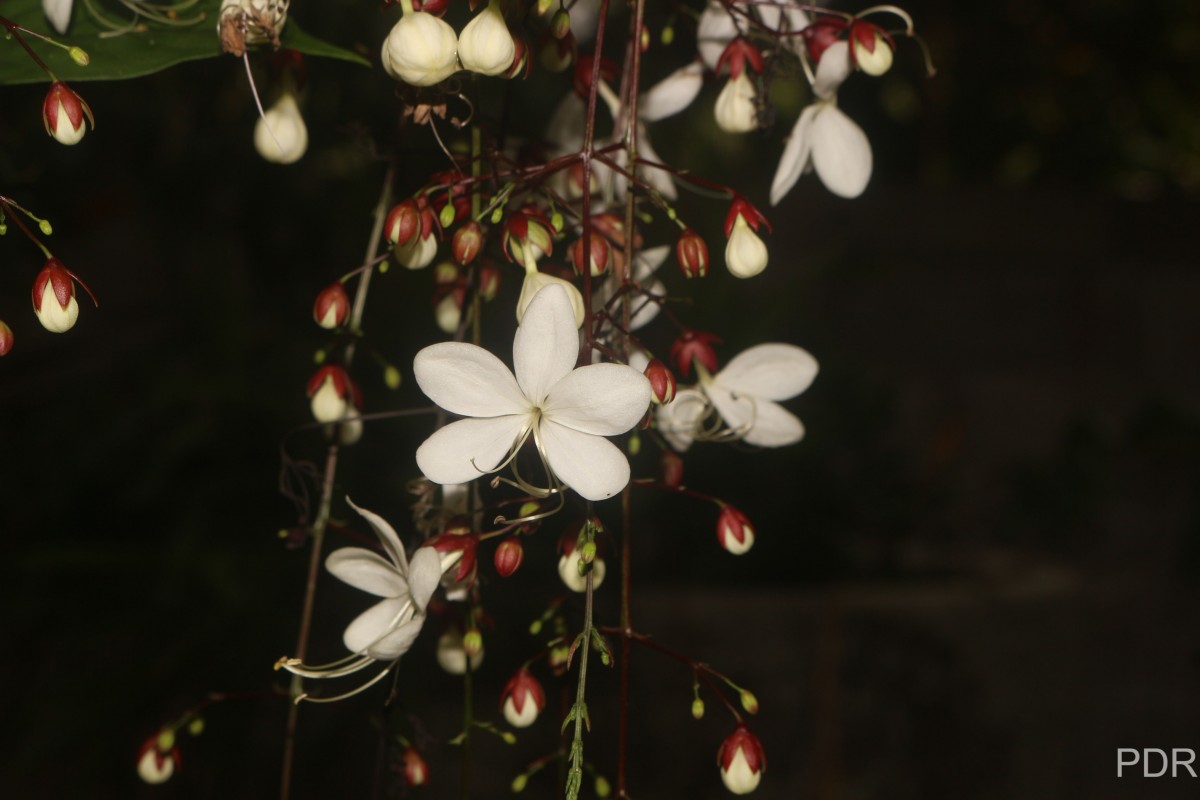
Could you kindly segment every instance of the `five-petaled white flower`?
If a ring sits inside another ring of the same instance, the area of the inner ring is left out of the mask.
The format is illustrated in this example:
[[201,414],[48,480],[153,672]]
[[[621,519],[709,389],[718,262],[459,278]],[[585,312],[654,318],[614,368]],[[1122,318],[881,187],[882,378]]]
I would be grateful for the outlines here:
[[622,451],[603,437],[625,433],[641,419],[650,404],[651,388],[645,376],[627,365],[607,363],[574,368],[580,347],[572,304],[561,286],[551,285],[539,291],[529,305],[513,339],[514,374],[493,354],[475,345],[451,341],[424,348],[414,359],[414,375],[422,391],[440,407],[465,417],[436,431],[416,451],[417,464],[430,480],[439,484],[462,483],[493,471],[509,461],[530,435],[552,475],[588,500],[600,500],[618,493],[629,481],[630,467]]
[[[735,357],[715,375],[711,375],[698,361],[695,365],[699,375],[699,386],[678,391],[673,402],[659,407],[656,417],[657,427],[676,449],[685,451],[695,439],[740,439],[750,444],[765,447],[779,447],[797,442],[804,437],[804,427],[800,420],[776,402],[793,398],[807,389],[818,373],[817,361],[803,348],[783,343],[767,343],[750,348]],[[726,430],[709,422],[714,410],[724,423]]]
[[333,663],[320,666],[308,666],[295,659],[283,659],[276,665],[303,677],[317,679],[345,677],[379,662],[386,662],[387,666],[367,683],[348,693],[328,698],[312,698],[302,694],[298,699],[321,701],[341,699],[366,689],[387,674],[393,663],[409,650],[420,632],[426,618],[426,606],[438,586],[442,573],[441,557],[432,547],[418,547],[410,562],[394,529],[379,516],[355,505],[347,499],[348,503],[365,518],[378,536],[386,558],[364,548],[350,547],[335,550],[325,559],[328,571],[347,584],[383,599],[354,619],[344,632],[343,643],[354,654]]

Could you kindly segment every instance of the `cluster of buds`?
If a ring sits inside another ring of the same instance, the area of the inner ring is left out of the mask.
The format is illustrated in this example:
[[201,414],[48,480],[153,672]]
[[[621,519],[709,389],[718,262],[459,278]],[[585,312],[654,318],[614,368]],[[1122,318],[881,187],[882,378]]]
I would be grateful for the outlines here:
[[501,710],[506,720],[513,728],[527,728],[534,723],[546,704],[545,694],[541,685],[526,667],[520,667],[505,685],[500,698]]
[[878,25],[861,18],[848,19],[822,15],[802,30],[806,50],[813,63],[818,63],[826,50],[844,36],[850,42],[850,62],[863,72],[872,76],[881,76],[889,70],[893,62],[893,54],[895,43],[890,35]]
[[433,86],[451,76],[461,68],[484,75],[514,77],[528,62],[527,53],[510,32],[497,0],[490,0],[486,8],[472,19],[459,34],[440,17],[446,10],[447,3],[425,3],[419,11],[416,3],[402,1],[406,11],[385,39],[381,53],[382,66],[391,77],[414,86]]
[[81,141],[88,127],[95,127],[94,119],[91,109],[81,96],[69,87],[65,82],[56,80],[52,84],[43,102],[43,120],[46,132],[63,145],[73,145]]
[[770,231],[770,226],[765,217],[760,211],[741,196],[736,196],[731,205],[725,221],[725,232],[727,239],[725,254],[726,265],[731,274],[737,277],[746,278],[756,276],[764,270],[769,260],[769,255],[766,245],[755,232],[764,223]]
[[581,593],[586,591],[588,574],[591,573],[593,589],[598,589],[602,583],[606,574],[606,564],[594,540],[587,541],[579,546],[580,532],[585,522],[569,528],[559,540],[559,552],[558,573],[565,586],[573,592]]

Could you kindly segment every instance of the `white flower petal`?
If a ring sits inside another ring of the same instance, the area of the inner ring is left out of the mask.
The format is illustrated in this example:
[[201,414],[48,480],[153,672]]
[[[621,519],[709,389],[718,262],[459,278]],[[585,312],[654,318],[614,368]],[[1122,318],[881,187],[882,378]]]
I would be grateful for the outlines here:
[[[661,312],[661,305],[645,296],[638,296],[632,302],[633,312],[629,326],[629,330],[638,330],[651,322]],[[665,286],[660,280],[654,280],[642,286],[644,292],[661,297],[666,295],[667,291]]]
[[552,284],[541,289],[530,302],[514,337],[513,352],[516,380],[524,394],[533,405],[541,406],[551,388],[574,368],[579,352],[579,340],[574,310],[566,292],[562,287]]
[[643,250],[638,254],[633,277],[638,281],[643,281],[655,272],[663,263],[673,248],[669,245],[662,245]]
[[407,560],[404,549],[397,534],[390,524],[380,516],[371,511],[358,507],[348,496],[345,501],[368,522],[380,540],[385,551],[397,567],[401,575],[406,575],[408,570]]
[[721,385],[733,391],[748,394],[767,400],[785,400],[796,396],[806,390],[817,375],[818,363],[806,350],[794,345],[782,343],[766,343],[749,348],[736,356],[712,379],[713,383]]
[[812,85],[814,94],[819,98],[827,100],[832,99],[841,83],[853,72],[853,65],[850,58],[849,44],[844,40],[840,40],[829,46],[822,54],[818,63],[814,81]]
[[43,0],[42,4],[45,15],[59,34],[66,34],[72,13],[73,0]]
[[821,106],[813,103],[805,108],[798,119],[787,141],[771,186],[770,197],[770,205],[776,205],[793,187],[808,166],[812,148],[811,128],[814,117]]
[[393,564],[371,551],[355,547],[346,547],[331,552],[325,562],[326,569],[337,578],[353,587],[380,597],[395,598],[408,593],[408,583]]
[[477,478],[494,469],[506,456],[531,419],[529,414],[479,419],[465,419],[450,424],[433,433],[416,451],[416,461],[425,476],[435,483],[443,484],[464,483]]
[[415,356],[413,368],[416,380],[421,389],[435,404],[455,414],[473,417],[493,417],[523,413],[529,409],[529,404],[510,370],[493,354],[475,345],[457,342],[446,342],[424,348]]
[[710,405],[704,394],[695,388],[679,389],[672,402],[659,407],[656,413],[656,427],[676,450],[683,452],[687,450],[693,442],[698,425],[703,422],[709,411]]
[[739,33],[733,18],[733,12],[727,9],[719,2],[709,2],[701,16],[697,28],[698,50],[705,67],[711,70],[715,70],[717,62],[728,43]]
[[546,273],[536,271],[531,273],[527,272],[523,282],[516,310],[517,321],[521,323],[529,306],[540,291],[548,286],[559,286],[568,296],[575,318],[575,328],[579,328],[583,323],[585,316],[582,295],[578,289],[568,281]]
[[[804,29],[809,23],[807,14],[792,0],[784,0],[782,6],[769,3],[758,4],[755,7],[764,25],[772,30],[782,32],[798,32]],[[798,54],[804,46],[803,36],[793,35],[782,38],[782,44]]]
[[559,480],[569,486],[586,499],[595,501],[610,497],[621,491],[629,481],[630,469],[627,459],[620,449],[603,437],[581,432],[558,424],[552,420],[542,419],[539,430],[540,442],[550,467]]
[[418,609],[424,610],[440,581],[442,573],[441,556],[434,548],[422,546],[416,550],[411,561],[408,578],[409,590],[412,598]]
[[411,615],[411,600],[406,597],[385,599],[364,611],[350,623],[343,635],[343,642],[347,649],[356,653],[366,653],[369,648],[397,625],[404,615]]
[[872,171],[872,153],[868,139],[860,127],[834,105],[826,105],[816,116],[812,125],[812,156],[814,168],[822,182],[832,193],[848,199],[856,197],[864,191]]
[[739,434],[746,443],[764,447],[779,447],[799,441],[804,435],[804,428],[801,421],[781,406],[771,401],[746,394],[740,394],[713,383],[705,389],[713,404],[730,429]]
[[397,626],[378,641],[368,647],[367,654],[380,661],[393,661],[399,658],[409,650],[422,629],[426,617],[425,613],[419,613]]
[[642,94],[639,100],[639,115],[643,120],[651,122],[666,118],[678,113],[688,107],[695,99],[703,85],[702,64],[696,61],[676,70]]
[[631,429],[644,415],[651,401],[651,389],[649,381],[642,373],[629,366],[612,363],[604,363],[580,367],[555,384],[543,404],[543,418],[585,433],[606,436],[618,435]]
[[569,91],[551,115],[545,134],[547,140],[565,152],[576,150],[581,146],[585,130],[586,108],[582,99],[574,91]]

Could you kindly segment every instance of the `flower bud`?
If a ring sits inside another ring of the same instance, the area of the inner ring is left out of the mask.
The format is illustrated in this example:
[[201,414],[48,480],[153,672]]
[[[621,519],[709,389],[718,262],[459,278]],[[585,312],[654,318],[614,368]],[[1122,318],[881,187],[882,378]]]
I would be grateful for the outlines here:
[[493,300],[497,295],[499,288],[501,276],[498,268],[491,264],[487,264],[480,269],[479,274],[479,286],[478,290],[479,294],[485,302]]
[[872,23],[859,19],[850,24],[849,38],[851,43],[851,57],[855,64],[865,73],[872,76],[881,76],[889,70],[893,62],[893,51],[890,38],[883,29]]
[[733,733],[723,741],[718,751],[717,758],[723,782],[730,792],[741,795],[750,793],[757,787],[766,768],[766,760],[764,751],[760,742],[743,724],[739,724]]
[[559,543],[560,555],[558,570],[560,577],[567,588],[574,592],[581,593],[586,591],[586,577],[589,571],[592,573],[593,590],[599,588],[606,574],[605,560],[592,550],[590,559],[585,561],[583,551],[576,551],[578,528],[574,528],[563,535]]
[[686,377],[691,373],[693,361],[697,362],[711,373],[715,373],[718,368],[718,360],[712,343],[720,343],[720,339],[710,332],[688,330],[674,341],[670,350],[670,355],[682,374]]
[[[89,106],[82,98],[64,82],[56,81],[51,84],[43,103],[43,120],[46,133],[65,145],[75,145],[83,138],[89,124],[94,130],[95,125],[93,115]],[[85,117],[88,125],[84,124]]]
[[675,250],[677,261],[686,278],[703,277],[707,274],[709,264],[709,257],[707,245],[704,239],[693,230],[689,228],[682,232],[676,244]]
[[655,403],[660,405],[668,403],[674,399],[676,392],[676,380],[669,368],[660,359],[652,359],[644,370],[644,374],[650,382],[652,390],[652,399]]
[[0,357],[8,354],[12,348],[14,339],[12,330],[4,321],[0,320]]
[[733,229],[728,239],[725,254],[726,265],[730,273],[739,278],[749,278],[757,275],[765,269],[769,260],[769,253],[765,244],[750,227],[743,216],[739,214],[734,223]]
[[409,786],[418,786],[426,784],[429,779],[429,766],[419,751],[414,746],[408,746],[402,755],[403,767],[403,775]]
[[740,691],[739,699],[744,710],[751,714],[757,714],[759,710],[759,704],[755,695],[748,690],[744,689]]
[[530,56],[530,49],[524,38],[518,34],[513,36],[515,52],[511,66],[503,74],[504,78],[528,77],[532,68],[532,60]]
[[313,310],[313,317],[317,324],[323,328],[332,330],[344,325],[349,315],[350,307],[349,298],[341,281],[335,281],[320,292],[317,296]]
[[463,637],[457,628],[450,628],[438,639],[436,656],[439,666],[448,673],[458,675],[465,674],[469,665],[472,672],[478,669],[482,662],[484,655],[482,647],[473,655],[469,659],[463,645]]
[[555,13],[552,18],[549,26],[551,34],[555,39],[561,40],[571,33],[571,22],[570,13],[564,8],[560,8]]
[[452,238],[452,255],[459,265],[466,266],[473,262],[478,255],[483,244],[483,230],[478,222],[470,221],[456,230]]
[[501,694],[501,709],[505,718],[512,727],[523,728],[530,726],[544,708],[546,703],[544,691],[540,684],[528,669],[521,667],[506,684]]
[[452,335],[456,333],[462,321],[462,305],[463,299],[461,293],[449,292],[444,295],[437,303],[435,307],[435,320],[440,330],[447,334]]
[[714,107],[714,116],[719,127],[727,133],[745,133],[756,129],[758,125],[756,102],[756,88],[746,71],[729,79],[720,93]]
[[527,207],[509,216],[505,223],[502,236],[502,245],[509,259],[523,264],[525,260],[525,248],[528,247],[535,262],[544,256],[553,253],[553,235],[550,222],[537,207]]
[[438,246],[437,238],[431,230],[427,235],[417,236],[410,240],[407,244],[397,245],[393,252],[396,261],[403,266],[412,270],[421,269],[430,265],[436,257]]
[[477,73],[492,76],[506,72],[513,63],[516,52],[515,44],[496,0],[490,0],[487,7],[464,27],[458,41],[458,54],[464,68]]
[[67,331],[76,323],[79,313],[79,308],[76,296],[73,276],[57,258],[50,258],[36,277],[32,293],[33,309],[40,323],[49,331],[59,333]]
[[434,281],[435,285],[442,287],[456,283],[460,277],[460,273],[459,269],[455,264],[448,262],[443,262],[438,264],[434,271]]
[[547,659],[548,664],[555,676],[560,677],[565,674],[568,668],[568,662],[570,658],[570,645],[564,643],[551,647]]
[[429,86],[439,83],[458,70],[457,50],[458,42],[455,32],[449,24],[428,12],[414,11],[403,16],[390,31],[382,47],[381,60],[385,71],[392,77],[414,86]]
[[693,701],[691,708],[691,713],[694,719],[698,720],[702,719],[705,713],[705,703],[700,697],[696,697]]
[[585,259],[584,248],[584,236],[577,239],[570,249],[570,259],[577,275],[583,275],[586,261],[592,277],[598,277],[608,270],[611,247],[606,239],[595,230],[589,238],[590,258]]
[[578,289],[570,282],[542,272],[527,272],[523,281],[517,307],[517,313],[518,323],[523,318],[525,311],[538,291],[548,285],[553,284],[561,285],[566,292],[571,303],[577,327],[582,325],[585,318],[585,313],[582,296]]
[[308,141],[308,133],[295,96],[290,92],[284,92],[276,102],[256,122],[254,133],[254,142],[257,152],[268,162],[280,164],[290,164],[299,160],[306,152]]
[[410,198],[399,203],[391,209],[385,221],[384,229],[386,238],[394,245],[404,245],[409,243],[414,237],[419,235],[422,226],[421,211],[416,201]]
[[497,573],[502,577],[508,578],[519,569],[523,561],[524,552],[522,543],[518,537],[513,536],[506,539],[499,544],[494,555],[494,563]]
[[683,482],[683,459],[671,449],[664,449],[660,457],[660,478],[665,485],[674,488],[679,488]]
[[520,793],[527,787],[528,781],[528,775],[523,773],[516,776],[511,783],[510,788],[513,793]]
[[169,732],[165,730],[150,737],[144,742],[139,750],[137,765],[137,769],[139,776],[144,782],[152,784],[162,784],[171,778],[180,759],[178,750],[174,745],[173,736],[165,748],[161,746],[162,733]]
[[734,555],[740,555],[746,552],[753,546],[755,537],[754,529],[747,517],[740,511],[731,505],[725,504],[721,508],[717,523],[717,537],[722,547]]
[[341,365],[326,365],[321,367],[313,374],[308,383],[307,390],[313,416],[319,422],[325,423],[337,421],[347,416],[352,408],[360,408],[362,404],[359,390]]
[[481,631],[476,627],[472,627],[463,635],[463,648],[464,652],[469,658],[479,655],[483,650],[483,640]]

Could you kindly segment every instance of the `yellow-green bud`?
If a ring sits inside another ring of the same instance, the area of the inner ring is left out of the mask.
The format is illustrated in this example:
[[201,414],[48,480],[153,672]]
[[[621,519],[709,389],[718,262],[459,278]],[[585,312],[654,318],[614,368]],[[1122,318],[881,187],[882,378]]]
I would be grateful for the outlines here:
[[170,751],[175,745],[175,734],[173,730],[164,728],[159,734],[156,741],[156,747],[159,752],[165,753]]
[[503,216],[503,210],[501,207],[497,207],[491,214],[491,220],[490,220],[492,224],[498,224],[502,220]]
[[530,634],[536,636],[541,632],[543,628],[543,624],[541,620],[536,620],[530,625],[529,630]]
[[39,221],[39,228],[43,234],[48,236],[52,234],[53,230],[51,223],[47,220],[44,219]]
[[537,502],[530,501],[523,503],[519,510],[518,517],[524,517],[531,516],[535,514],[539,511],[540,507]]
[[319,349],[314,352],[314,363],[318,364],[322,364],[325,362],[327,354],[324,349]]
[[606,652],[601,652],[600,657],[601,663],[605,666],[609,666],[611,662],[611,656]]
[[742,689],[740,695],[740,701],[743,708],[750,714],[758,714],[759,706],[756,696],[752,692]]
[[387,272],[390,268],[390,262],[386,261],[382,261],[378,266],[379,272],[382,274]]
[[628,450],[631,455],[635,456],[639,454],[641,445],[640,441],[640,437],[636,431],[631,436],[628,443]]
[[511,789],[513,793],[520,793],[525,789],[528,781],[528,776],[525,774],[521,774],[514,778],[511,785]]
[[705,711],[705,703],[701,698],[697,697],[693,700],[691,711],[693,718],[699,720],[703,718]]
[[398,389],[401,384],[402,377],[400,372],[395,366],[388,366],[384,372],[384,380],[387,387],[393,390]]
[[87,66],[90,62],[90,58],[87,52],[77,46],[73,46],[68,49],[69,56],[78,66]]
[[5,223],[0,223],[0,236],[6,235],[8,227]]
[[611,792],[611,786],[605,777],[601,775],[596,775],[594,789],[596,795],[601,798],[604,798],[609,796]]
[[565,220],[563,214],[559,211],[555,210],[550,217],[550,223],[556,233],[561,233],[565,224]]
[[564,8],[560,8],[554,15],[550,24],[550,31],[554,38],[560,40],[564,39],[571,32],[571,21],[569,12]]
[[203,733],[205,726],[205,720],[201,717],[197,717],[188,724],[187,731],[194,736],[198,736]]
[[449,227],[454,221],[456,213],[456,210],[453,203],[448,202],[442,209],[440,213],[440,221],[443,228]]
[[580,549],[580,560],[584,563],[591,563],[595,558],[597,550],[596,542],[592,541],[589,541],[584,543]]
[[500,733],[500,738],[507,744],[512,745],[516,743],[517,737],[510,731],[504,731]]
[[675,33],[673,25],[667,25],[662,29],[661,36],[661,41],[664,46],[668,46],[673,43]]
[[481,631],[477,628],[471,628],[463,635],[463,649],[468,657],[473,657],[477,655],[482,651],[483,643]]

